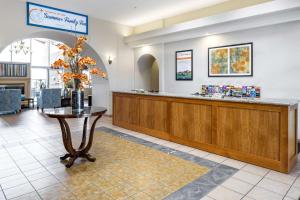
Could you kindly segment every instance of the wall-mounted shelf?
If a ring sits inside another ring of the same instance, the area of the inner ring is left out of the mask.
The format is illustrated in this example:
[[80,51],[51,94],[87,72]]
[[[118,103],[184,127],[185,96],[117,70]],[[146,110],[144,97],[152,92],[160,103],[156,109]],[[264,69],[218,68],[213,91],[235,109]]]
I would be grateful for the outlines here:
[[30,63],[22,63],[4,62],[0,62],[0,78],[30,78]]
[[24,94],[27,98],[31,96],[31,91],[30,87],[31,83],[31,67],[30,63],[7,62],[0,62],[0,85],[23,85],[24,89]]

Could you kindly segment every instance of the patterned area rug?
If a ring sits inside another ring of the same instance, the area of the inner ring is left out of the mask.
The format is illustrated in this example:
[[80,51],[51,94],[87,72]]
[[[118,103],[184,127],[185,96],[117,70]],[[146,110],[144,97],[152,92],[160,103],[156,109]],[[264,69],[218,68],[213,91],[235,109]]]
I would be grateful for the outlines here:
[[198,200],[218,185],[234,174],[237,170],[233,168],[210,161],[182,152],[116,131],[103,127],[96,130],[93,147],[91,152],[97,159],[96,163],[84,162],[86,163],[75,164],[72,168],[67,170],[70,175],[64,182],[64,185],[79,199],[180,199]]

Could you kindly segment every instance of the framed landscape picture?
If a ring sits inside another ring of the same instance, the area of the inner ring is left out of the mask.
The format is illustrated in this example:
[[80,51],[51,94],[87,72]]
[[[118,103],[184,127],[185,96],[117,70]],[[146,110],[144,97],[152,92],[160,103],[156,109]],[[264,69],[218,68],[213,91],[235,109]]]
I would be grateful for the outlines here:
[[176,61],[176,80],[193,80],[193,50],[184,50],[182,51],[176,51],[175,55]]
[[245,43],[243,44],[231,45],[225,46],[208,48],[208,77],[236,77],[253,76],[253,48],[252,50],[253,43]]

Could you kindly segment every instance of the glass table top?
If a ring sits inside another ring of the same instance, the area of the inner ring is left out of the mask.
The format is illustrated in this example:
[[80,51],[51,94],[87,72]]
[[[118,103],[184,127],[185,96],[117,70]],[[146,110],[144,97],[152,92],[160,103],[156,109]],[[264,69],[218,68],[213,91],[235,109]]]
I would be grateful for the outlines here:
[[72,107],[54,108],[48,109],[44,109],[43,115],[44,114],[48,116],[48,117],[57,118],[80,118],[84,117],[97,116],[103,114],[107,111],[107,109],[102,107],[97,107],[91,106],[93,107],[84,107],[84,109],[80,110],[72,109]]

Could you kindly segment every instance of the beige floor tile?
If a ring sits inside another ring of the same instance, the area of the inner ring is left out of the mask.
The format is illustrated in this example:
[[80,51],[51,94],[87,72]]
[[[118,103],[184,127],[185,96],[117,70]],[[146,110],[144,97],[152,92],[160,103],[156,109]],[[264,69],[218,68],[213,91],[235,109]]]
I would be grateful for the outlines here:
[[246,196],[252,198],[256,200],[281,200],[283,199],[283,195],[280,195],[276,193],[270,191],[259,187],[256,187],[250,191]]
[[3,178],[15,175],[17,174],[21,174],[21,171],[16,167],[13,168],[4,170],[2,170],[0,172],[0,179]]
[[262,188],[266,189],[279,194],[281,195],[285,195],[288,190],[289,190],[290,186],[286,184],[279,182],[277,182],[267,178],[265,178],[263,179],[256,185]]
[[22,195],[30,193],[34,191],[34,188],[28,183],[26,184],[20,185],[12,188],[6,189],[3,190],[5,195],[8,199],[14,198]]
[[58,183],[58,180],[53,176],[46,176],[48,177],[41,178],[37,180],[33,181],[31,181],[31,183],[34,187],[37,190],[54,185]]
[[233,175],[233,177],[241,180],[245,182],[249,183],[253,185],[255,185],[264,177],[257,175],[241,170],[239,171]]
[[13,181],[19,179],[25,178],[25,176],[23,174],[19,173],[17,174],[3,178],[0,179],[0,184],[2,184],[6,182]]
[[283,200],[296,200],[298,199],[294,199],[286,196],[286,198],[285,196]]
[[270,179],[284,183],[290,185],[295,181],[296,177],[290,175],[277,172],[273,171],[270,171],[265,177]]
[[14,187],[20,185],[27,183],[29,183],[27,179],[24,177],[22,178],[17,178],[19,179],[12,180],[2,183],[1,184],[2,189],[6,189]]
[[271,170],[257,166],[251,164],[247,164],[246,166],[242,168],[242,170],[255,174],[260,176],[264,176]]
[[204,158],[215,162],[220,163],[224,162],[227,158],[225,157],[214,154],[211,154],[205,157]]
[[44,168],[44,167],[40,167],[42,168],[39,168],[23,172],[25,175],[25,176],[29,176],[37,174],[42,173],[48,172],[47,169]]
[[247,196],[245,196],[241,199],[244,200],[254,200],[254,199]]
[[293,186],[299,187],[300,189],[300,175],[293,184]]
[[221,186],[218,186],[218,187],[208,194],[208,196],[216,200],[238,200],[242,199],[243,195],[239,193],[233,191]]
[[300,197],[300,188],[298,187],[292,186],[288,192],[287,195],[287,197],[298,200]]
[[21,166],[19,165],[27,165],[32,164],[37,162],[37,160],[31,157],[32,158],[26,158],[19,160],[14,161],[18,164],[17,165]]
[[24,165],[19,165],[20,168],[23,172],[28,171],[34,170],[42,167],[43,166],[39,163],[37,162],[33,162],[35,163],[32,163]]
[[231,159],[226,159],[222,164],[238,169],[239,169],[243,168],[246,164],[246,163],[239,161]]
[[199,150],[195,149],[197,150],[194,150],[190,152],[189,153],[189,154],[194,155],[198,157],[204,157],[210,155],[210,153],[205,151]]
[[189,153],[187,152],[190,152],[195,150],[197,149],[193,148],[187,146],[181,145],[179,145],[174,148],[174,149],[180,151]]
[[27,178],[29,181],[33,181],[46,177],[51,175],[48,171],[44,171],[46,172],[43,172],[27,176]]
[[229,178],[229,179],[225,181],[222,185],[222,186],[226,187],[226,188],[234,191],[245,195],[247,193],[255,186],[250,184],[235,178]]
[[0,192],[0,200],[6,200],[6,199],[3,192],[1,190]]
[[11,199],[12,200],[41,200],[41,199],[37,193],[36,192],[32,192],[32,193],[27,194]]

